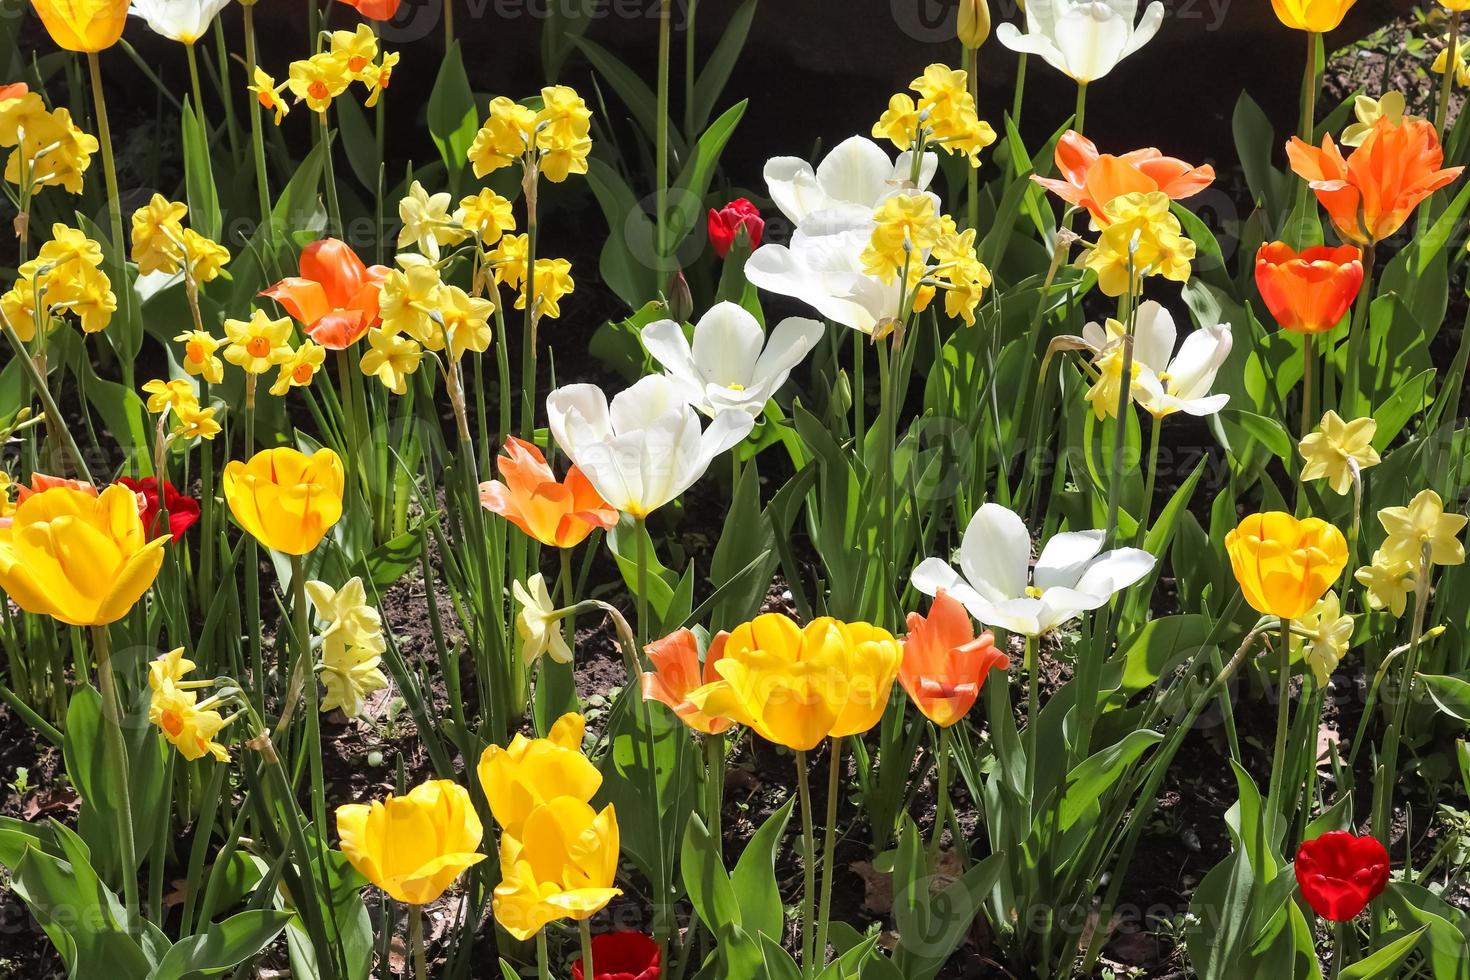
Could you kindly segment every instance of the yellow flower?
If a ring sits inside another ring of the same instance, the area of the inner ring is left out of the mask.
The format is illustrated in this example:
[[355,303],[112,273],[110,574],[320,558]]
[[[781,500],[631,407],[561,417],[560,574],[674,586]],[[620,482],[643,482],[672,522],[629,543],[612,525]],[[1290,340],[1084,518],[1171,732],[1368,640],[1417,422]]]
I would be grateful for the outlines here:
[[318,371],[324,363],[326,352],[324,348],[308,339],[302,342],[301,346],[280,362],[278,377],[269,389],[272,395],[283,396],[290,388],[309,386]]
[[129,0],[32,0],[32,4],[48,33],[58,46],[71,51],[87,53],[100,52],[114,45],[120,39],[129,11]]
[[329,624],[322,636],[341,635],[349,643],[359,646],[375,647],[378,652],[382,651],[381,614],[367,603],[365,587],[360,575],[347,580],[339,591],[332,589],[327,583],[313,580],[305,583],[306,593],[318,617]]
[[[534,287],[536,291],[536,317],[560,318],[560,301],[575,290],[575,284],[571,275],[571,263],[565,259],[537,259],[535,263]],[[516,300],[515,309],[525,309],[527,300],[524,287]],[[531,281],[528,277],[523,286],[529,288]]]
[[78,317],[82,329],[85,333],[92,334],[100,332],[108,326],[117,306],[117,299],[110,287],[110,282],[105,274],[98,270],[85,268],[74,280],[65,298],[57,298],[58,286],[48,278],[47,300],[54,300],[53,310],[67,308]]
[[213,699],[200,704],[194,691],[179,690],[172,682],[165,682],[162,686],[153,690],[150,700],[149,719],[188,761],[196,761],[208,755],[221,762],[228,762],[230,758],[227,749],[215,739],[228,722],[211,706]]
[[354,31],[337,30],[330,34],[330,54],[341,62],[345,71],[353,80],[367,81],[367,72],[378,56],[377,38],[371,27],[360,22]]
[[1465,515],[1445,514],[1442,499],[1433,490],[1422,490],[1407,506],[1384,508],[1378,512],[1378,518],[1387,535],[1381,550],[1387,563],[1407,561],[1417,568],[1424,548],[1428,546],[1430,563],[1436,565],[1458,565],[1465,561],[1465,548],[1459,537],[1467,522]]
[[223,476],[223,491],[231,511],[240,526],[271,550],[302,556],[314,549],[341,517],[344,473],[340,458],[329,449],[321,449],[309,457],[287,446],[260,451],[247,462],[233,461],[227,464]]
[[406,379],[417,370],[422,356],[422,350],[419,344],[410,338],[393,335],[380,327],[369,330],[368,339],[369,350],[361,358],[360,368],[365,375],[376,377],[386,387],[396,395],[406,394]]
[[277,84],[271,76],[256,66],[254,73],[253,85],[248,86],[248,90],[255,95],[261,107],[274,113],[274,122],[278,127],[289,110],[287,103],[280,96],[287,88],[289,83]]
[[491,744],[480,757],[477,771],[479,780],[494,817],[507,834],[518,837],[523,833],[526,821],[536,808],[558,797],[570,797],[589,804],[602,784],[602,774],[581,752],[586,722],[580,714],[568,713],[555,722],[547,737],[532,739],[518,733],[507,748]]
[[500,241],[498,247],[487,254],[486,258],[493,271],[496,282],[518,289],[526,276],[529,257],[528,239],[526,235],[505,235]]
[[[889,139],[899,150],[909,150],[919,137],[927,148],[938,148],[952,154],[964,155],[972,167],[979,167],[979,152],[996,141],[996,135],[992,127],[978,117],[973,96],[968,89],[968,72],[951,69],[941,64],[931,64],[920,77],[910,82],[910,88],[920,96],[917,100],[904,93],[895,94],[872,132],[875,137]],[[966,0],[961,9],[960,22],[964,28],[965,6],[975,2],[984,10],[983,0]],[[989,31],[989,10],[985,10],[984,31]]]
[[429,195],[420,182],[415,180],[404,198],[399,202],[399,215],[403,225],[397,241],[399,250],[413,244],[425,255],[437,262],[441,255],[441,246],[452,245],[464,240],[466,233],[462,226],[462,215],[457,210],[453,215],[447,210],[452,196],[447,192]]
[[1316,431],[1310,433],[1301,440],[1299,450],[1305,462],[1300,477],[1304,481],[1326,478],[1333,491],[1340,495],[1347,493],[1353,484],[1356,474],[1379,463],[1381,458],[1371,444],[1376,432],[1376,421],[1369,416],[1345,422],[1333,411],[1329,410],[1324,415]]
[[16,333],[21,341],[28,342],[34,339],[37,295],[37,285],[33,278],[21,277],[12,288],[0,296],[0,314]]
[[1355,0],[1272,0],[1272,6],[1279,20],[1288,28],[1320,34],[1330,32],[1338,27]]
[[381,650],[352,644],[341,633],[324,637],[320,676],[325,692],[319,710],[324,713],[339,709],[350,719],[361,715],[368,697],[389,685],[388,679],[381,670]]
[[350,804],[337,808],[336,817],[342,852],[352,866],[377,887],[399,902],[419,907],[434,902],[464,871],[486,858],[477,851],[484,831],[465,789],[448,780],[427,781],[400,798],[391,795],[370,805]]
[[67,487],[57,487],[29,496],[17,506],[9,528],[0,529],[0,587],[23,611],[45,615],[74,626],[107,625],[125,616],[152,584],[162,564],[166,534],[148,542],[139,514],[136,495],[124,486],[114,484],[95,495]]
[[167,381],[155,379],[147,382],[142,386],[142,391],[149,395],[146,405],[147,411],[154,414],[159,414],[181,406],[197,406],[197,397],[192,383],[185,379],[174,379]]
[[178,647],[150,662],[149,667],[149,682],[151,690],[160,690],[168,684],[178,685],[184,678],[196,668],[196,664],[184,656],[184,647]]
[[188,213],[187,204],[171,202],[160,194],[155,193],[148,204],[133,213],[131,221],[132,258],[138,264],[140,274],[161,272],[171,275],[177,273],[182,256],[181,248],[184,232],[182,222]]
[[249,322],[226,318],[223,325],[228,343],[224,352],[224,359],[251,374],[260,375],[288,359],[293,354],[288,342],[292,329],[292,322],[289,317],[273,320],[261,309],[255,309]]
[[400,254],[398,260],[402,268],[390,270],[385,276],[380,289],[379,311],[385,336],[403,332],[433,350],[443,349],[443,327],[433,318],[442,284],[438,269],[423,256]]
[[222,429],[215,417],[216,411],[215,407],[203,408],[195,404],[190,406],[182,406],[176,409],[177,423],[173,430],[173,436],[186,439],[202,438],[211,441]]
[[304,60],[299,60],[291,63],[286,86],[299,101],[304,101],[312,111],[325,113],[333,99],[345,92],[352,80],[344,62],[324,51]]
[[369,108],[374,107],[380,99],[383,92],[388,89],[394,69],[400,60],[400,55],[394,52],[384,53],[380,62],[367,67],[363,81],[369,87],[369,95],[364,104]]
[[184,229],[183,234],[184,251],[188,258],[190,274],[197,284],[204,284],[212,281],[220,275],[224,266],[229,262],[231,257],[228,250],[192,229]]
[[446,346],[453,360],[458,360],[467,351],[483,352],[488,349],[492,336],[489,320],[495,309],[494,303],[488,299],[470,296],[458,286],[446,285],[440,290],[439,299]]
[[972,50],[978,49],[988,37],[991,31],[991,17],[987,0],[960,0],[957,16],[957,37],[964,46]]
[[191,330],[176,336],[173,340],[184,344],[183,368],[189,375],[203,378],[208,384],[220,384],[223,380],[223,363],[219,357],[215,356],[217,350],[224,345],[222,341],[203,331]]
[[[1329,591],[1314,607],[1296,621],[1295,627],[1307,633],[1305,656],[1319,686],[1325,686],[1350,645],[1354,626],[1352,616],[1342,614],[1340,603],[1335,592]],[[1293,636],[1294,645],[1300,645],[1301,638]]]
[[1379,550],[1374,553],[1370,564],[1357,569],[1354,576],[1355,580],[1367,589],[1367,606],[1376,611],[1389,610],[1394,617],[1402,617],[1407,605],[1407,595],[1416,590],[1415,563],[1408,560],[1390,560]]
[[482,246],[489,247],[499,241],[503,233],[515,229],[516,225],[511,202],[488,188],[483,188],[476,195],[466,196],[460,202],[459,211],[464,228],[478,237]]
[[890,632],[866,623],[846,623],[823,617],[801,628],[782,614],[766,614],[737,627],[730,635],[716,669],[723,679],[690,692],[687,698],[705,714],[729,717],[751,728],[767,740],[800,751],[812,750],[825,738],[861,734],[880,720],[901,662],[901,646]]
[[893,283],[904,266],[922,265],[925,253],[936,244],[942,231],[942,224],[933,198],[926,194],[900,194],[890,197],[879,206],[874,214],[875,226],[868,246],[861,257],[865,273],[878,277],[885,284]]
[[1180,222],[1169,210],[1170,202],[1166,194],[1156,192],[1123,194],[1104,205],[1107,226],[1101,231],[1097,245],[1083,253],[1081,264],[1097,273],[1101,290],[1108,296],[1116,297],[1128,292],[1140,294],[1144,277],[1158,274],[1177,282],[1186,282],[1190,274],[1190,263],[1195,255],[1195,244],[1183,236]]
[[1405,114],[1406,104],[1403,94],[1397,91],[1388,91],[1379,99],[1375,100],[1365,95],[1355,96],[1354,109],[1356,121],[1344,130],[1339,142],[1347,146],[1358,147],[1374,129],[1379,119],[1386,119],[1396,126],[1407,120],[1419,118]]
[[49,186],[60,186],[72,194],[80,193],[83,185],[82,177],[99,146],[95,137],[85,133],[74,124],[68,109],[60,106],[48,112],[38,93],[27,93],[18,98],[8,99],[0,108],[0,146],[16,146],[16,152],[11,155],[5,168],[5,179],[14,184],[27,183],[34,190]]
[[896,93],[890,97],[887,108],[873,128],[872,134],[875,138],[888,139],[900,150],[910,150],[921,127],[921,114],[912,97],[905,93]]
[[517,582],[513,583],[513,597],[522,608],[516,619],[517,631],[521,638],[520,657],[528,666],[546,652],[555,662],[564,664],[573,662],[573,652],[567,644],[560,627],[560,617],[554,615],[558,607],[552,599],[541,573],[531,575],[524,584]]
[[1226,536],[1225,543],[1235,576],[1248,603],[1261,614],[1296,620],[1307,613],[1336,581],[1348,559],[1346,541],[1337,528],[1317,518],[1298,519],[1284,511],[1249,515]]
[[[1470,87],[1470,66],[1466,62],[1466,41],[1457,37],[1453,42],[1454,58],[1454,75],[1455,83],[1461,87]],[[1446,45],[1440,49],[1431,67],[1432,72],[1443,75],[1449,68],[1451,52],[1451,40],[1447,35],[1444,39]]]
[[583,174],[587,173],[587,159],[591,148],[590,129],[591,113],[582,98],[568,86],[549,86],[542,89],[543,109],[537,114],[535,136],[537,148],[542,152],[540,165],[542,173],[553,182],[563,182],[570,173]]
[[536,111],[502,96],[490,101],[488,118],[476,135],[467,153],[467,159],[472,165],[476,177],[483,177],[490,173],[510,165],[530,151],[538,120]]
[[587,920],[622,892],[613,886],[617,869],[620,837],[614,809],[611,804],[598,814],[588,804],[570,796],[560,796],[534,809],[525,820],[520,838],[504,833],[501,838],[500,858],[503,880],[494,890],[493,908],[496,920],[516,939],[527,941],[551,922],[562,919]]

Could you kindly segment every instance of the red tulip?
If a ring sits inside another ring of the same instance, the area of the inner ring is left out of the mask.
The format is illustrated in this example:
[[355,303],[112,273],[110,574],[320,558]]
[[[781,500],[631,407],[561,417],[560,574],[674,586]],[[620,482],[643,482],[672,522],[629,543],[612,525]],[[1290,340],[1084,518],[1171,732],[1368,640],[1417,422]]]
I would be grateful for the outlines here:
[[369,19],[382,21],[391,20],[396,14],[403,0],[338,0],[357,9],[362,16]]
[[1364,277],[1360,250],[1353,245],[1309,247],[1298,253],[1280,241],[1262,244],[1256,256],[1255,277],[1258,288],[1270,312],[1282,328],[1300,333],[1321,333],[1333,329],[1349,311],[1360,290]]
[[379,323],[379,297],[381,281],[389,270],[383,266],[367,266],[345,242],[330,238],[311,242],[300,254],[300,276],[283,279],[260,294],[278,301],[302,326],[303,331],[320,346],[341,351],[353,344]]
[[[164,494],[168,515],[170,533],[174,541],[180,540],[185,532],[200,518],[200,505],[198,501],[179,492],[171,482],[164,481]],[[120,477],[116,482],[131,489],[140,496],[140,515],[142,522],[150,537],[160,532],[156,526],[160,515],[157,479],[153,477],[138,479]]]
[[1332,831],[1301,844],[1296,857],[1295,872],[1303,897],[1318,915],[1330,921],[1342,922],[1352,920],[1375,898],[1383,892],[1389,880],[1389,855],[1383,844],[1373,837],[1359,837],[1345,831]]
[[740,198],[731,202],[721,209],[709,211],[708,236],[717,256],[724,258],[732,246],[739,230],[742,226],[746,229],[752,250],[761,244],[765,223],[759,211],[748,199]]
[[[592,938],[592,952],[594,968],[592,980],[659,980],[661,972],[659,947],[655,941],[645,934],[634,932],[614,932],[601,934]],[[585,980],[581,958],[573,962],[572,970],[573,980]]]

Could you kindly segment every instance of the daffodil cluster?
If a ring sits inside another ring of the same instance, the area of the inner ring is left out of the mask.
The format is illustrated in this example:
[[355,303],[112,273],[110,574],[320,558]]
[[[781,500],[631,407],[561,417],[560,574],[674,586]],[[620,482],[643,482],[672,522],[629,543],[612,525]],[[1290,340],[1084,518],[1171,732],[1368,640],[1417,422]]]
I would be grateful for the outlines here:
[[893,94],[886,109],[873,129],[873,137],[889,139],[899,150],[939,148],[951,154],[964,156],[971,167],[980,167],[979,153],[996,140],[996,134],[990,125],[978,117],[974,99],[968,87],[968,73],[962,70],[953,70],[941,64],[932,64],[909,85],[918,95],[917,100],[907,93]]
[[360,577],[353,577],[338,590],[321,581],[305,582],[305,590],[319,621],[325,624],[319,635],[322,647],[320,677],[327,694],[321,703],[321,712],[339,709],[350,718],[359,717],[369,696],[389,685],[380,667],[382,655],[386,648],[379,611],[367,604],[364,584]]
[[1377,513],[1386,537],[1367,565],[1357,569],[1354,577],[1366,590],[1369,609],[1389,611],[1396,618],[1406,610],[1408,593],[1419,591],[1419,576],[1427,576],[1430,567],[1436,565],[1459,565],[1465,561],[1465,547],[1460,538],[1467,522],[1466,516],[1445,513],[1442,499],[1436,492],[1426,489],[1417,494],[1406,506],[1384,508]]
[[571,174],[585,174],[591,145],[590,130],[591,111],[576,91],[566,86],[555,85],[542,88],[539,109],[502,96],[491,100],[488,118],[476,135],[467,155],[477,177],[482,177],[520,161],[530,170],[543,174],[553,182],[562,182]]
[[333,100],[346,92],[353,82],[360,82],[369,92],[365,105],[372,108],[389,85],[394,68],[400,59],[398,53],[380,52],[375,33],[365,24],[359,24],[355,31],[335,31],[330,34],[328,47],[306,59],[291,62],[287,81],[278,86],[271,76],[257,68],[250,88],[264,108],[274,111],[276,124],[289,111],[279,97],[284,90],[289,90],[298,103],[304,102],[311,111],[325,113]]
[[398,257],[399,268],[388,271],[383,281],[380,302],[381,326],[368,331],[369,349],[359,363],[364,374],[375,377],[397,395],[406,392],[406,378],[417,370],[423,351],[446,351],[450,359],[457,362],[467,351],[484,352],[493,338],[489,319],[496,307],[492,300],[467,293],[463,288],[443,282],[438,266],[424,256],[401,252]]
[[147,396],[146,407],[149,412],[159,416],[159,431],[163,430],[168,415],[171,411],[175,421],[170,438],[187,440],[197,438],[212,440],[221,430],[214,407],[202,407],[193,384],[185,379],[160,380],[154,379],[143,384],[142,390]]
[[220,733],[235,717],[225,718],[217,709],[228,700],[219,693],[200,701],[196,691],[213,686],[213,681],[192,681],[184,679],[197,667],[195,663],[184,656],[184,649],[180,646],[149,664],[150,703],[149,720],[188,761],[195,761],[208,755],[221,762],[230,761],[229,751],[216,740]]
[[8,159],[4,173],[5,181],[22,187],[22,192],[27,194],[46,186],[61,186],[71,194],[80,194],[83,186],[83,175],[99,145],[96,139],[77,128],[65,106],[47,110],[40,94],[8,88],[0,94],[0,148],[16,148]]
[[158,271],[172,276],[187,269],[189,279],[197,286],[210,282],[219,276],[230,259],[228,250],[193,229],[182,227],[188,212],[187,204],[171,202],[160,194],[154,194],[147,205],[136,210],[132,217],[132,258],[138,264],[140,275]]
[[108,277],[101,267],[103,258],[101,246],[76,229],[57,222],[52,229],[52,239],[43,245],[35,258],[19,266],[19,277],[12,288],[0,297],[0,312],[22,341],[29,341],[34,337],[38,323],[46,330],[48,319],[67,313],[74,315],[85,333],[97,333],[105,329],[117,307],[117,300]]
[[1116,297],[1126,293],[1136,296],[1141,293],[1143,279],[1157,274],[1176,282],[1188,281],[1196,249],[1194,242],[1184,236],[1178,219],[1170,210],[1170,199],[1161,191],[1122,194],[1104,205],[1105,224],[1095,245],[1086,250],[1080,259],[1081,265],[1097,274],[1100,288],[1107,296]]
[[892,286],[902,275],[908,310],[920,313],[928,307],[939,289],[944,291],[947,315],[963,319],[969,326],[975,324],[975,311],[992,281],[991,273],[975,253],[975,230],[960,230],[952,217],[939,214],[937,199],[930,193],[893,194],[880,203],[873,216],[874,225],[869,244],[860,257],[864,273]]

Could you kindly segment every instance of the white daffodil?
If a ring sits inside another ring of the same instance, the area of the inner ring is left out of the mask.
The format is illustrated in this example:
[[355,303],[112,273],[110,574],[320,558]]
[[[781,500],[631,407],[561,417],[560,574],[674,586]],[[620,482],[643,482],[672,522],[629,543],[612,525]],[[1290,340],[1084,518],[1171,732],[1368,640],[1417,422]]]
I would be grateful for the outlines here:
[[[794,157],[776,157],[769,160],[763,171],[772,201],[788,219],[799,226],[815,213],[831,210],[855,210],[869,215],[884,198],[897,191],[911,188],[912,156],[908,151],[900,154],[896,162],[874,140],[855,135],[835,146],[815,169],[807,161]],[[926,152],[921,167],[917,189],[927,188],[937,169],[937,156]]]
[[231,0],[132,0],[129,10],[129,14],[143,18],[152,31],[169,39],[186,44],[194,44],[207,32],[213,20]]
[[1335,591],[1329,591],[1309,612],[1293,623],[1293,646],[1299,648],[1305,645],[1305,657],[1319,686],[1325,686],[1342,658],[1350,647],[1354,624],[1353,617],[1342,613],[1340,602]]
[[681,387],[662,375],[647,376],[613,398],[610,407],[604,391],[592,384],[575,384],[556,389],[548,395],[546,404],[550,430],[561,448],[612,507],[635,517],[643,517],[681,495],[702,476],[713,459],[745,438],[754,426],[754,418],[746,411],[727,409],[717,412],[707,429],[701,430],[699,414],[687,404]]
[[422,253],[435,263],[441,258],[441,246],[451,246],[465,239],[469,235],[463,226],[463,207],[450,212],[452,197],[448,191],[430,195],[420,182],[415,179],[407,195],[399,201],[399,214],[402,224],[396,246],[401,250],[410,245],[416,245]]
[[1038,55],[1058,70],[1084,85],[1105,76],[1125,57],[1139,49],[1157,33],[1164,16],[1164,6],[1157,0],[1150,3],[1136,26],[1137,0],[1029,0],[1025,5],[1027,31],[1023,33],[1013,24],[1001,24],[995,35],[1003,45],[1017,52]]
[[[1134,338],[1132,395],[1138,404],[1157,418],[1179,412],[1201,417],[1218,413],[1230,400],[1227,394],[1209,394],[1216,376],[1233,348],[1230,324],[1219,324],[1197,330],[1187,336],[1177,354],[1173,351],[1178,332],[1170,312],[1152,299],[1139,304]],[[1087,395],[1100,417],[1116,414],[1123,356],[1121,342],[1123,328],[1117,321],[1109,320],[1105,328],[1091,322],[1083,328],[1083,341],[1096,353],[1094,364],[1102,374]]]
[[781,321],[768,339],[756,318],[741,306],[725,301],[711,308],[696,324],[692,346],[681,325],[668,319],[651,322],[640,332],[648,352],[665,368],[665,376],[679,386],[689,404],[711,418],[726,409],[740,410],[758,418],[767,402],[786,381],[792,369],[801,362],[821,338],[825,327],[817,320],[793,317]]
[[363,712],[367,699],[374,693],[387,687],[389,683],[381,668],[381,650],[350,644],[343,634],[328,634],[324,647],[319,675],[326,693],[319,708],[324,714],[338,708],[349,718],[359,717]]
[[566,642],[560,624],[560,616],[556,614],[558,608],[552,599],[542,574],[533,574],[524,584],[514,581],[512,590],[515,601],[522,607],[516,621],[517,630],[522,642],[521,655],[523,662],[528,665],[532,663],[544,653],[549,655],[554,662],[565,664],[573,662],[573,652]]
[[1121,548],[1099,554],[1105,535],[1100,529],[1055,534],[1043,548],[1034,568],[1030,569],[1031,539],[1020,516],[999,504],[987,503],[976,513],[964,533],[958,556],[959,572],[940,558],[926,558],[912,573],[911,582],[918,591],[934,597],[941,590],[960,600],[981,623],[1027,636],[1038,636],[1107,603],[1115,593],[1137,582],[1154,569],[1155,557],[1137,548]]

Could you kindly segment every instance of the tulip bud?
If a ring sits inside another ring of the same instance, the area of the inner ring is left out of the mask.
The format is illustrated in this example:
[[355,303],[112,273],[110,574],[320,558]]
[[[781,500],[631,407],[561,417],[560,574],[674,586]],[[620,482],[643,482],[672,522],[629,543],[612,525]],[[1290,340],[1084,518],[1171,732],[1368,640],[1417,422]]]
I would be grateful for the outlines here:
[[669,282],[667,293],[667,303],[670,313],[670,317],[678,323],[685,323],[693,316],[693,300],[691,290],[682,270],[677,270]]
[[987,0],[959,0],[957,20],[957,37],[967,49],[978,49],[991,33],[991,17]]

